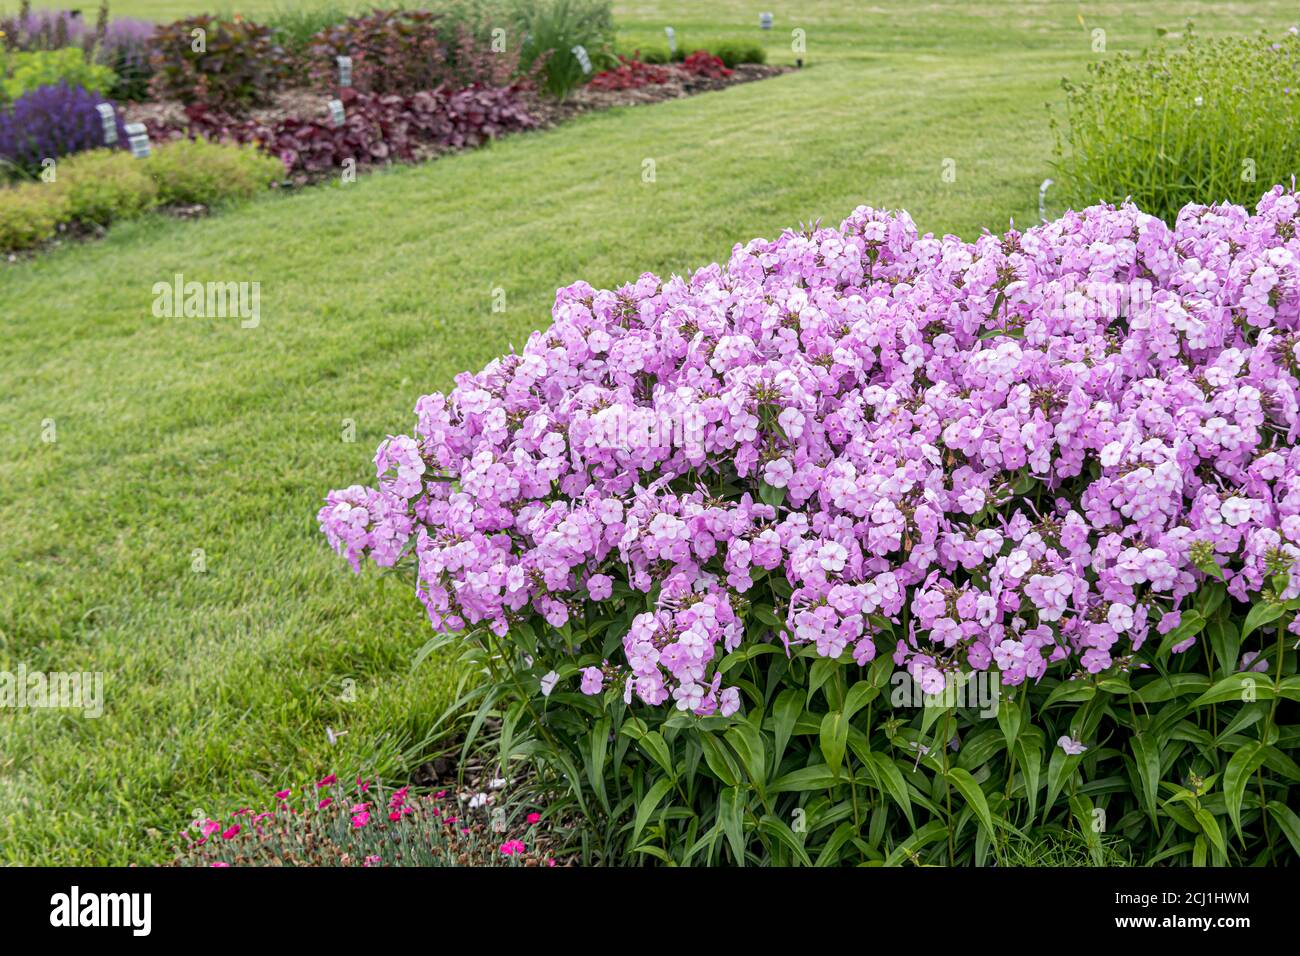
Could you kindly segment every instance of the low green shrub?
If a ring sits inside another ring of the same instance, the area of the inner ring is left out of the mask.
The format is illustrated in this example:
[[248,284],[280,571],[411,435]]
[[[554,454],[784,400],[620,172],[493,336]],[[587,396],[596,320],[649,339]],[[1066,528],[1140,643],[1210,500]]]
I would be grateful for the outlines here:
[[0,253],[8,253],[35,247],[53,236],[58,225],[66,218],[67,202],[63,192],[54,184],[36,182],[0,189]]
[[199,139],[176,141],[156,151],[145,163],[146,170],[158,186],[158,204],[185,203],[199,203],[211,205],[231,200],[249,198],[273,182],[284,178],[285,170],[281,161],[250,146],[214,143]]
[[60,163],[58,170],[58,186],[65,193],[68,205],[66,215],[69,220],[105,226],[116,220],[137,216],[157,204],[159,191],[145,164],[127,152],[114,150],[96,150],[78,154]]
[[628,53],[629,57],[638,60],[643,63],[655,65],[666,65],[673,61],[674,57],[666,47],[650,47],[634,49]]
[[0,190],[0,254],[33,248],[53,236],[59,224],[75,222],[106,226],[114,221],[141,215],[156,206],[180,203],[200,203],[209,206],[232,200],[249,198],[286,175],[282,161],[247,145],[213,143],[205,140],[183,140],[160,145],[149,158],[141,160],[122,150],[99,149],[80,153],[59,161],[54,182],[26,183]]
[[1091,64],[1083,82],[1064,81],[1066,96],[1064,124],[1052,118],[1057,134],[1054,163],[1063,201],[1077,208],[1099,201],[1120,202],[1129,197],[1142,208],[1172,224],[1184,204],[1227,202],[1252,205],[1262,184],[1288,182],[1300,168],[1300,79],[1295,75],[1300,39],[1293,31],[1277,42],[1265,36],[1206,39],[1194,35],[1189,24],[1184,49],[1174,49],[1163,43],[1136,56],[1123,55]]
[[722,60],[724,65],[728,68],[733,68],[739,64],[762,64],[766,62],[766,50],[760,45],[756,43],[740,41],[726,41],[714,46],[705,48],[708,52]]
[[90,62],[79,48],[70,47],[51,51],[41,50],[6,54],[0,61],[3,66],[3,78],[0,82],[0,101],[10,102],[39,87],[56,85],[63,80],[70,87],[80,86],[97,93],[106,94],[114,87],[117,78],[113,70],[108,67]]

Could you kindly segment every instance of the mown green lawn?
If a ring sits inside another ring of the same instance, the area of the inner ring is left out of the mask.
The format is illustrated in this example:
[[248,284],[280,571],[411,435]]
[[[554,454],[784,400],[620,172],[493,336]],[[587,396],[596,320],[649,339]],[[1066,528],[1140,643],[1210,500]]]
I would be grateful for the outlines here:
[[[104,672],[106,714],[97,720],[55,711],[0,711],[0,862],[155,862],[196,809],[214,816],[331,770],[399,776],[438,743],[429,732],[453,693],[455,677],[446,661],[410,667],[428,633],[408,582],[369,573],[356,580],[316,533],[314,515],[327,489],[370,480],[373,448],[387,434],[408,430],[414,399],[508,348],[545,323],[555,287],[583,278],[599,286],[724,259],[734,243],[814,219],[837,221],[859,203],[908,208],[923,229],[968,236],[1037,218],[1037,186],[1051,171],[1047,102],[1093,58],[1091,29],[1105,28],[1108,54],[1139,48],[1191,12],[1202,32],[1284,29],[1298,15],[1285,3],[806,2],[618,3],[622,42],[656,44],[669,24],[684,40],[756,37],[759,8],[776,13],[771,59],[791,63],[790,29],[808,31],[805,71],[678,102],[591,115],[556,130],[510,138],[478,152],[250,203],[197,223],[156,218],[115,227],[108,238],[0,269],[0,669]],[[261,326],[243,330],[236,319],[155,319],[152,286],[179,273],[189,279],[260,282]],[[204,9],[203,1],[131,0],[113,11],[161,18]],[[253,17],[275,3],[254,0],[233,7]],[[507,310],[493,313],[493,288],[505,289]],[[642,182],[643,160],[655,160],[656,182]],[[955,161],[955,182],[941,176],[946,159]],[[331,747],[325,728],[346,733]]]

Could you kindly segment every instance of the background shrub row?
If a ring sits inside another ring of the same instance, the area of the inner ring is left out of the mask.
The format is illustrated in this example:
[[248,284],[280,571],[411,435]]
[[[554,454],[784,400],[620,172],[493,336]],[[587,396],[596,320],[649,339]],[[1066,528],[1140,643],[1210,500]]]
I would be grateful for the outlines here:
[[125,150],[95,149],[58,162],[53,182],[40,181],[23,183],[0,190],[0,252],[9,253],[34,247],[52,238],[62,224],[104,227],[117,220],[133,218],[157,206],[200,203],[207,206],[249,197],[284,177],[284,168],[278,160],[248,146],[185,140],[163,145],[145,160],[137,159]]

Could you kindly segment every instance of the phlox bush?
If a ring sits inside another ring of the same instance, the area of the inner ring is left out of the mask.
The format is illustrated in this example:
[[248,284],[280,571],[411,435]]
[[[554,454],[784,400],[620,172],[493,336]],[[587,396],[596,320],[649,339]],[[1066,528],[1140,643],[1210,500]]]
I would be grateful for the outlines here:
[[1300,541],[1300,201],[1277,186],[1250,213],[1237,206],[1187,206],[1172,227],[1130,205],[1092,207],[1030,229],[966,240],[920,234],[909,216],[859,207],[836,228],[811,227],[735,246],[728,263],[665,279],[649,274],[612,291],[578,282],[557,292],[551,325],[513,353],[416,402],[414,434],[386,440],[375,459],[379,483],[330,492],[318,518],[328,542],[353,564],[408,565],[440,646],[460,645],[485,677],[462,703],[476,731],[493,712],[502,718],[498,759],[537,765],[537,782],[590,820],[592,859],[786,863],[995,861],[1014,840],[1075,833],[1099,859],[1116,851],[1136,862],[1282,863],[1300,849],[1300,820],[1287,804],[1288,783],[1299,780],[1296,655]]

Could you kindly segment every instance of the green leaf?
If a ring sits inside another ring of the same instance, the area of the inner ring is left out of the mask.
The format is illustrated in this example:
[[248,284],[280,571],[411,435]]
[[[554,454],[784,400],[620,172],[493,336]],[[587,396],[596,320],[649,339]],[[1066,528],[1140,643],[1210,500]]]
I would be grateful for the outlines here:
[[1267,805],[1267,809],[1272,819],[1284,833],[1291,844],[1296,854],[1300,856],[1300,818],[1294,812],[1279,801],[1270,801]]
[[1247,615],[1242,629],[1241,640],[1244,641],[1254,630],[1267,625],[1279,619],[1285,611],[1285,605],[1278,602],[1257,601],[1251,608]]
[[811,867],[812,863],[802,843],[784,822],[769,814],[762,817],[759,822],[759,829],[764,832],[774,837],[793,852],[805,866]]
[[718,740],[716,736],[710,733],[701,733],[699,737],[707,766],[724,784],[730,787],[737,787],[740,783],[740,769],[731,755],[727,747]]
[[876,698],[880,694],[880,689],[867,680],[862,680],[855,683],[847,692],[844,708],[845,720],[851,720],[855,713]]
[[676,861],[666,852],[662,848],[651,845],[647,845],[634,848],[633,852],[641,853],[655,857],[667,866],[677,866]]
[[1221,673],[1230,674],[1236,670],[1241,641],[1240,634],[1235,622],[1225,613],[1221,612],[1207,623],[1206,633]]
[[987,800],[980,787],[969,772],[961,768],[953,767],[948,770],[947,777],[955,785],[975,814],[980,823],[985,829],[991,840],[996,840],[995,832],[992,819]]
[[880,789],[886,792],[900,806],[910,826],[915,826],[910,797],[906,783],[896,764],[885,755],[877,752],[869,752],[865,754],[859,752],[858,756],[862,759],[869,772],[877,781]]
[[943,839],[947,834],[947,829],[943,821],[935,820],[922,827],[896,846],[886,859],[884,866],[897,866],[912,860],[911,854],[923,846]]
[[1277,686],[1276,691],[1277,696],[1295,701],[1300,701],[1300,675],[1295,675],[1283,679]]
[[1025,788],[1029,804],[1029,819],[1034,819],[1037,807],[1037,795],[1041,780],[1043,753],[1041,747],[1031,740],[1022,737],[1016,745],[1017,764],[1024,777]]
[[1135,734],[1131,739],[1131,745],[1139,778],[1142,784],[1141,802],[1152,822],[1158,824],[1157,807],[1156,802],[1161,775],[1160,745],[1148,732]]
[[1267,754],[1267,746],[1261,741],[1255,741],[1239,749],[1229,760],[1223,776],[1223,789],[1228,813],[1241,841],[1245,841],[1240,822],[1240,813],[1246,786],[1251,776],[1264,761]]
[[772,794],[787,792],[799,792],[828,789],[845,782],[825,764],[817,764],[812,766],[801,768],[781,776],[772,782],[766,792]]
[[1075,681],[1063,681],[1054,688],[1043,705],[1044,708],[1063,702],[1077,702],[1090,700],[1096,694],[1096,686],[1081,680]]
[[734,858],[737,865],[744,866],[745,862],[743,827],[744,803],[739,788],[726,788],[719,796],[718,812]]
[[956,707],[950,706],[950,702],[956,698],[951,694],[942,692],[936,695],[924,695],[920,733],[925,736],[941,716],[950,713],[955,713]]
[[1190,673],[1179,673],[1157,677],[1137,688],[1135,697],[1142,703],[1159,703],[1192,693],[1202,693],[1211,686],[1211,679],[1205,675]]
[[817,691],[832,677],[839,665],[835,659],[819,657],[811,666],[809,674],[809,683],[805,705],[810,705]]
[[634,822],[632,841],[635,844],[641,832],[649,818],[665,795],[673,785],[673,781],[667,777],[660,777],[642,799],[638,807]]
[[776,699],[773,706],[774,724],[774,765],[779,767],[791,734],[797,721],[804,709],[803,696],[799,690],[791,688],[782,692]]
[[1217,819],[1204,806],[1193,809],[1194,817],[1200,825],[1205,835],[1222,856],[1226,856],[1226,845],[1223,833]]
[[1023,715],[1023,711],[1020,706],[1014,699],[1005,698],[999,701],[996,717],[1005,739],[1009,751],[1013,748],[1018,737]]
[[833,774],[838,775],[846,749],[849,724],[842,711],[833,711],[823,716],[820,732],[820,749]]
[[1266,747],[1264,764],[1272,770],[1283,775],[1293,782],[1300,781],[1300,766],[1283,752],[1274,746]]
[[1162,660],[1168,657],[1173,647],[1191,637],[1197,636],[1207,623],[1204,617],[1198,610],[1190,609],[1182,612],[1179,625],[1164,635],[1156,653],[1156,659]]
[[1233,674],[1216,683],[1193,702],[1192,707],[1198,707],[1207,704],[1229,701],[1252,702],[1256,700],[1271,700],[1274,696],[1272,684],[1267,678],[1260,674],[1246,672]]
[[590,737],[587,759],[587,773],[593,789],[603,806],[608,810],[608,799],[606,794],[604,769],[607,755],[610,732],[610,722],[608,718],[600,718],[593,727]]
[[761,792],[766,780],[765,751],[762,735],[749,721],[741,720],[726,731],[724,735],[727,741],[736,751],[752,782]]
[[1047,797],[1044,807],[1044,820],[1050,811],[1066,782],[1073,773],[1082,759],[1084,754],[1068,755],[1058,746],[1053,748],[1048,767],[1048,790]]
[[671,777],[675,779],[677,775],[672,759],[671,752],[662,735],[657,731],[651,731],[644,734],[638,741],[639,746]]
[[1201,587],[1197,593],[1195,610],[1207,621],[1211,619],[1222,604],[1226,597],[1226,587],[1221,583],[1212,583]]

